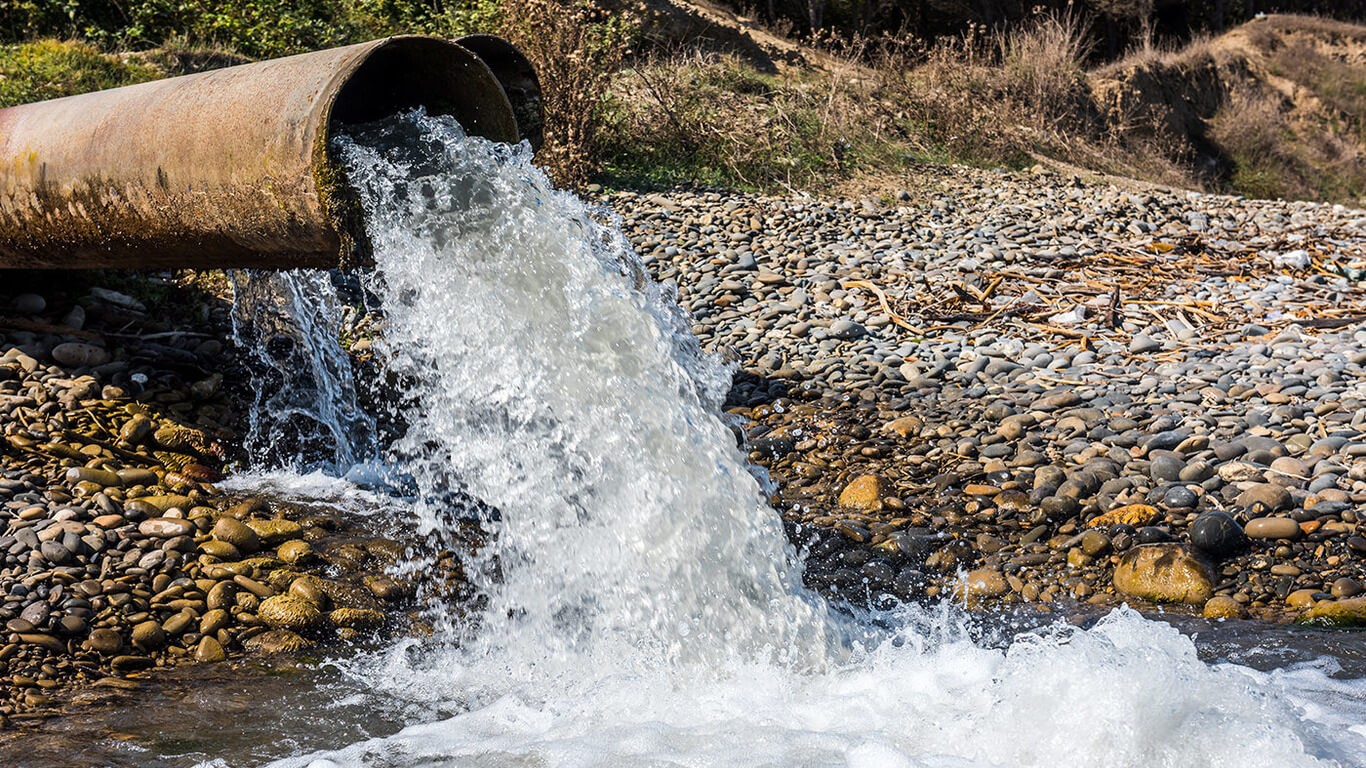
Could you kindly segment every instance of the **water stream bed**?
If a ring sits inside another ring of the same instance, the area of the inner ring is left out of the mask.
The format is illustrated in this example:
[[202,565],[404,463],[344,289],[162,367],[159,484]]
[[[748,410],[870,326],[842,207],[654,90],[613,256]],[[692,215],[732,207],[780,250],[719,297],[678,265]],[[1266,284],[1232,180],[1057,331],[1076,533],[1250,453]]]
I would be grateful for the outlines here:
[[[385,328],[373,347],[389,378],[406,387],[381,420],[403,426],[364,471],[336,464],[331,474],[386,479],[387,489],[371,497],[339,480],[331,487],[400,508],[426,537],[456,545],[453,530],[474,518],[487,531],[490,545],[465,555],[470,583],[484,601],[473,617],[430,609],[431,635],[384,644],[360,656],[299,665],[189,668],[149,675],[142,690],[52,721],[7,746],[9,764],[372,766],[1261,766],[1362,765],[1366,749],[1366,663],[1357,634],[1254,624],[1155,620],[1126,609],[1099,616],[971,616],[958,608],[906,606],[879,614],[839,609],[802,586],[800,561],[718,412],[730,373],[703,354],[668,291],[652,283],[620,233],[597,223],[581,200],[551,188],[524,150],[466,138],[452,121],[411,114],[357,133],[338,147],[365,205],[378,265],[364,287],[383,309]],[[317,477],[274,474],[269,492],[316,499]],[[397,574],[422,584],[420,559]],[[316,410],[353,416],[349,407]]]
[[[160,671],[141,678],[141,691],[79,694],[65,715],[23,725],[23,737],[0,746],[0,763],[7,765],[173,768],[200,765],[253,765],[369,739],[392,736],[407,724],[439,721],[450,713],[381,696],[341,670],[326,656],[315,659],[269,663],[184,666]],[[1353,633],[1279,626],[1239,621],[1211,623],[1168,615],[1148,615],[1148,619],[1171,624],[1192,640],[1201,660],[1208,664],[1239,664],[1314,687],[1323,685],[1323,678],[1350,680],[1366,677],[1366,652]],[[1010,618],[979,615],[972,631],[981,643],[1003,648],[1027,626],[1045,626],[1061,618],[1034,613]],[[1072,615],[1070,620],[1089,625],[1099,616]],[[1345,686],[1342,695],[1350,699],[1350,686]]]

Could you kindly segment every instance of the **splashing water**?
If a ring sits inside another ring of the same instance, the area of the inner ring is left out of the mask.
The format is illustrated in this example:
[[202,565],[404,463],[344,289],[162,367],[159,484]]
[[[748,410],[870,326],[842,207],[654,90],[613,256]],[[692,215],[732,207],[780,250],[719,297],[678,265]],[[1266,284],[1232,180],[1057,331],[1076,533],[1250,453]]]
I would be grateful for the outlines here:
[[702,354],[668,292],[652,283],[616,228],[600,225],[577,197],[553,190],[525,150],[466,137],[453,121],[415,113],[358,131],[337,147],[363,200],[378,265],[368,286],[384,308],[385,326],[376,350],[396,379],[412,383],[394,420],[408,426],[385,458],[413,481],[415,513],[438,536],[470,496],[486,506],[491,541],[470,570],[488,605],[471,621],[441,620],[430,640],[408,640],[354,668],[370,686],[423,707],[432,721],[330,753],[286,759],[282,765],[469,766],[759,765],[942,766],[1273,766],[1356,765],[1366,750],[1366,687],[1312,670],[1270,674],[1200,662],[1189,638],[1123,609],[1087,630],[1065,626],[1021,636],[1003,648],[973,642],[960,610],[906,607],[890,617],[846,617],[800,586],[800,566],[717,410],[729,376]]
[[251,355],[256,379],[251,382],[253,401],[243,445],[256,468],[290,467],[300,469],[320,461],[327,467],[350,467],[373,455],[375,424],[358,406],[349,357],[336,341],[343,309],[329,273],[317,271],[271,272],[240,270],[228,273],[234,296],[232,322],[235,345]]

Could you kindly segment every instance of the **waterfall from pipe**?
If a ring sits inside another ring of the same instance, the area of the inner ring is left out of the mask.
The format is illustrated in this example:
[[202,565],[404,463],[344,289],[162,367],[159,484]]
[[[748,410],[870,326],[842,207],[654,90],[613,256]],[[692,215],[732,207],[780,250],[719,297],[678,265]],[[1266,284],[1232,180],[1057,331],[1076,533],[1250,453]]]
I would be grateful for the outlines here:
[[522,148],[467,137],[453,121],[417,112],[356,130],[335,147],[363,201],[378,265],[366,286],[383,307],[384,328],[374,347],[392,380],[406,383],[391,420],[404,427],[382,458],[411,482],[411,507],[427,532],[440,537],[455,517],[480,514],[491,544],[474,555],[470,573],[487,603],[470,619],[436,618],[433,637],[409,640],[351,667],[368,685],[425,711],[424,722],[387,737],[283,761],[283,765],[452,766],[827,766],[1296,766],[1357,764],[1366,747],[1366,691],[1359,682],[1331,680],[1321,668],[1266,673],[1200,661],[1191,642],[1171,628],[1121,609],[1088,630],[1062,625],[996,645],[974,642],[960,609],[907,607],[879,617],[844,614],[801,586],[800,565],[718,412],[730,375],[702,353],[668,290],[653,283],[615,225],[600,223],[582,200],[553,188]]

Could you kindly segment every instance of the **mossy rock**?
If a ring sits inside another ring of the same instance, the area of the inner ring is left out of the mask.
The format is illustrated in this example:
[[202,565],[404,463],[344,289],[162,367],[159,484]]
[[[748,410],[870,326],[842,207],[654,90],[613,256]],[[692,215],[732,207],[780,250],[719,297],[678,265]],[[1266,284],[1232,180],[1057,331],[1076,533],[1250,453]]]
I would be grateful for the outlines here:
[[335,627],[355,629],[371,629],[381,626],[384,621],[384,614],[379,611],[374,610],[350,608],[339,608],[328,613],[329,620]]
[[1298,623],[1317,626],[1336,627],[1349,627],[1366,626],[1366,596],[1346,599],[1318,601],[1299,618]]
[[1192,554],[1187,548],[1177,544],[1166,543],[1139,546],[1129,550],[1122,557],[1114,572],[1113,581],[1116,590],[1123,595],[1160,603],[1183,603],[1203,606],[1212,595],[1216,579],[1209,565]]
[[270,520],[249,520],[245,523],[257,534],[261,542],[265,546],[273,547],[290,540],[301,538],[303,533],[302,526],[295,522],[282,519],[272,519]]
[[289,595],[277,595],[262,601],[257,611],[257,616],[261,622],[274,629],[307,630],[315,628],[322,623],[323,615],[319,608],[311,602]]
[[245,643],[247,649],[254,652],[269,654],[280,654],[295,653],[312,647],[315,643],[293,631],[280,629],[276,629],[263,632],[250,637]]

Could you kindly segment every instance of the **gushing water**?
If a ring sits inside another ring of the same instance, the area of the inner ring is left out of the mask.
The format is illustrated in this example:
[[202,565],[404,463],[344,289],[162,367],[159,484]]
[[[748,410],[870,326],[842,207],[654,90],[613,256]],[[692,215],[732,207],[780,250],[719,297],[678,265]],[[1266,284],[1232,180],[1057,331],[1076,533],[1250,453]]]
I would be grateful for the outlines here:
[[1245,766],[1355,765],[1366,752],[1366,692],[1359,683],[1330,681],[1319,669],[1265,675],[1232,665],[1208,667],[1179,632],[1122,609],[1087,631],[1067,626],[1022,636],[1002,648],[973,642],[959,610],[905,608],[877,619],[841,614],[801,586],[799,564],[717,411],[729,375],[702,354],[668,292],[652,283],[616,228],[598,224],[580,199],[552,189],[524,150],[466,137],[452,120],[413,114],[359,131],[337,146],[364,203],[378,265],[367,287],[383,309],[385,327],[376,348],[392,379],[408,383],[392,421],[407,426],[383,458],[411,481],[414,510],[437,537],[477,499],[492,543],[477,555],[472,576],[488,602],[473,620],[443,620],[430,640],[407,640],[353,670],[373,685],[442,718],[331,753],[285,760],[286,765],[733,765],[976,766],[980,765]]
[[236,271],[229,273],[234,295],[233,332],[237,347],[252,356],[257,379],[250,384],[254,399],[243,443],[256,468],[289,466],[297,469],[320,462],[330,467],[352,467],[372,455],[374,447],[374,421],[358,407],[349,357],[337,342],[337,331],[341,323],[342,308],[329,273],[316,271],[274,272]]

